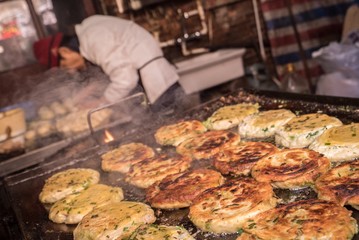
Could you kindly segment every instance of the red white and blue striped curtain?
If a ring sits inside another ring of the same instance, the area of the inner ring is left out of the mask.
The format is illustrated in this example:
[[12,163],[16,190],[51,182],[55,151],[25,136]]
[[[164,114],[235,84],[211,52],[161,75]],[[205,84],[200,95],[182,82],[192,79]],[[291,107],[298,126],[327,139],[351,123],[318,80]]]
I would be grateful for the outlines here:
[[[353,2],[353,0],[261,0],[261,6],[270,42],[272,55],[276,64],[278,74],[281,75],[286,64],[293,63],[297,71],[304,76],[309,74],[312,84],[315,84],[316,78],[322,73],[319,65],[311,57],[312,52],[322,47],[327,45],[332,41],[339,41],[341,36],[344,17],[347,9]],[[301,53],[298,41],[296,37],[295,30],[293,26],[293,22],[295,23],[300,43],[303,50]],[[290,14],[289,5],[293,15]],[[304,55],[306,60],[303,62]],[[306,63],[306,69],[304,63]]]

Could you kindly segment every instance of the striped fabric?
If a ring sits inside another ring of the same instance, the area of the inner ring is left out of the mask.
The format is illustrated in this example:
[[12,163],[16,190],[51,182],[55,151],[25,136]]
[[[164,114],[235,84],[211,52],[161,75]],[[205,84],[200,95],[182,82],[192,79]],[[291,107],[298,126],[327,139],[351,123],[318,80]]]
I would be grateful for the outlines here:
[[[327,45],[332,41],[338,41],[340,40],[344,18],[347,9],[353,2],[353,0],[287,0],[291,3],[293,15],[300,38],[301,43],[306,56],[307,61],[312,83],[315,84],[316,78],[322,73],[319,65],[311,57],[312,52],[322,47]],[[291,20],[287,5],[286,0],[261,0],[261,6],[266,26],[271,47],[271,51],[276,64],[279,77],[283,72],[284,66],[289,63],[293,63],[297,71],[304,76],[304,66],[301,57],[298,43]]]

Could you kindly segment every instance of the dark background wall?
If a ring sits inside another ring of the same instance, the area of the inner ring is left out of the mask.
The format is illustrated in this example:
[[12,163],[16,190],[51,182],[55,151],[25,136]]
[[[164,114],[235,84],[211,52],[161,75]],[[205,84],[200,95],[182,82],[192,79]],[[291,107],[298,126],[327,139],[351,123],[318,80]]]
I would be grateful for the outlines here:
[[[116,0],[83,0],[79,1],[67,0],[53,0],[56,15],[59,22],[59,29],[65,30],[70,26],[79,22],[84,18],[96,13],[116,16],[132,20],[141,25],[158,37],[160,42],[166,42],[172,40],[177,40],[183,37],[185,25],[186,32],[193,33],[202,29],[202,24],[200,16],[196,15],[187,19],[181,17],[185,13],[197,10],[199,1],[204,10],[205,23],[207,27],[207,32],[201,36],[192,39],[186,42],[186,47],[188,51],[195,51],[202,48],[213,50],[221,48],[245,47],[247,50],[243,60],[246,67],[255,63],[262,62],[259,52],[259,45],[252,0],[204,0],[198,1],[194,0],[151,0],[143,1],[143,7],[139,9],[129,9],[129,0],[124,0],[124,8],[127,10],[121,13]],[[45,70],[36,64],[6,72],[0,73],[0,94],[1,98],[0,105],[6,105],[16,101],[16,97],[13,93],[15,88],[22,88],[27,91],[37,84],[25,80],[30,76],[40,73]],[[163,48],[166,57],[174,62],[195,56],[191,54],[184,55],[179,43]],[[276,74],[275,66],[272,59],[265,27],[261,15],[261,28],[264,38],[265,50],[268,57],[266,64],[272,73]],[[36,78],[38,82],[40,78]]]
[[87,14],[85,11],[85,9],[82,1],[64,0],[52,0],[55,14],[58,21],[58,26],[60,31],[65,32],[63,31],[68,31],[68,27],[80,22],[85,18]]

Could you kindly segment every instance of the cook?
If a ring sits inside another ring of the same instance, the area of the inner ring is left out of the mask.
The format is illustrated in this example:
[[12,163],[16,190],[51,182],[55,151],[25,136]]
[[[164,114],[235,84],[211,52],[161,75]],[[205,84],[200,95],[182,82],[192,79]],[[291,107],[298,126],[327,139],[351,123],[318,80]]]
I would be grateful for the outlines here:
[[164,58],[163,53],[158,43],[148,31],[131,21],[111,16],[95,15],[87,18],[80,24],[75,25],[75,36],[69,36],[59,33],[53,36],[41,39],[34,44],[34,54],[40,63],[50,68],[57,66],[72,71],[85,71],[88,64],[94,64],[100,67],[105,74],[109,76],[110,81],[99,98],[86,101],[86,97],[99,89],[95,84],[88,86],[80,91],[74,100],[79,106],[94,107],[108,103],[116,102],[129,95],[141,86],[144,90],[150,103],[152,104],[153,110],[168,109],[173,105],[176,96],[180,96],[183,91],[177,82],[179,78],[174,67]]

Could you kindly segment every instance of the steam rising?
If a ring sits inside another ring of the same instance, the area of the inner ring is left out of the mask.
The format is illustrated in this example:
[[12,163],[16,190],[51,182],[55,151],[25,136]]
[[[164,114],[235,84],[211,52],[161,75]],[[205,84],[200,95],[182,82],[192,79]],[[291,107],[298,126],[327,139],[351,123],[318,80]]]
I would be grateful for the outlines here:
[[[69,102],[72,103],[80,99],[79,103],[93,100],[102,96],[106,88],[111,81],[107,75],[97,66],[88,64],[86,70],[82,71],[70,72],[66,70],[58,68],[53,68],[35,76],[31,76],[23,80],[26,82],[38,83],[37,85],[33,85],[28,93],[23,91],[27,87],[19,88],[19,90],[15,95],[13,104],[21,102],[30,101],[33,105],[33,110],[38,114],[42,107],[55,105],[59,102],[63,105],[67,107]],[[198,99],[185,95],[182,89],[178,86],[172,91],[165,93],[162,97],[162,101],[156,106],[157,114],[156,118],[163,115],[172,116],[180,111],[185,110],[198,104]],[[133,102],[127,102],[114,111],[120,113],[117,115],[128,114],[133,117],[133,121],[138,122],[144,121],[143,111],[138,109],[140,102],[137,101]],[[143,92],[142,86],[138,85],[131,93]],[[50,108],[58,110],[60,108]]]
[[68,71],[58,68],[54,68],[47,71],[40,75],[36,76],[37,78],[41,78],[38,85],[33,87],[27,98],[34,103],[37,107],[49,104],[56,101],[63,101],[76,98],[79,94],[83,93],[84,89],[89,88],[89,86],[93,86],[88,96],[82,100],[85,101],[94,98],[98,98],[102,96],[103,92],[110,81],[106,74],[103,73],[100,68],[92,65],[89,65],[85,71],[68,72]]
[[[34,116],[35,121],[31,121],[32,125],[39,124],[43,127],[46,122],[48,125],[45,132],[49,135],[53,130],[53,119],[56,118],[56,123],[61,122],[61,119],[65,119],[72,114],[67,111],[59,111],[64,107],[72,112],[76,114],[80,112],[74,108],[70,107],[74,100],[80,100],[80,104],[98,98],[102,97],[103,93],[110,82],[108,77],[99,67],[92,65],[88,65],[85,71],[70,72],[59,68],[53,68],[39,75],[32,77],[31,82],[41,82],[31,88],[30,92],[26,93],[19,91],[17,99],[19,102],[24,101],[32,101],[36,116]],[[131,119],[132,127],[141,125],[145,119],[151,118],[150,123],[154,120],[152,114],[145,110],[146,106],[143,105],[143,97],[134,100],[115,105],[111,108],[113,111],[111,123],[114,123],[122,119]],[[132,91],[132,94],[143,90],[139,86]],[[67,124],[65,120],[65,125],[73,125],[74,121]],[[37,126],[30,126],[34,129],[38,130]],[[56,115],[57,116],[50,116],[49,112]],[[65,112],[65,115],[61,113]]]

